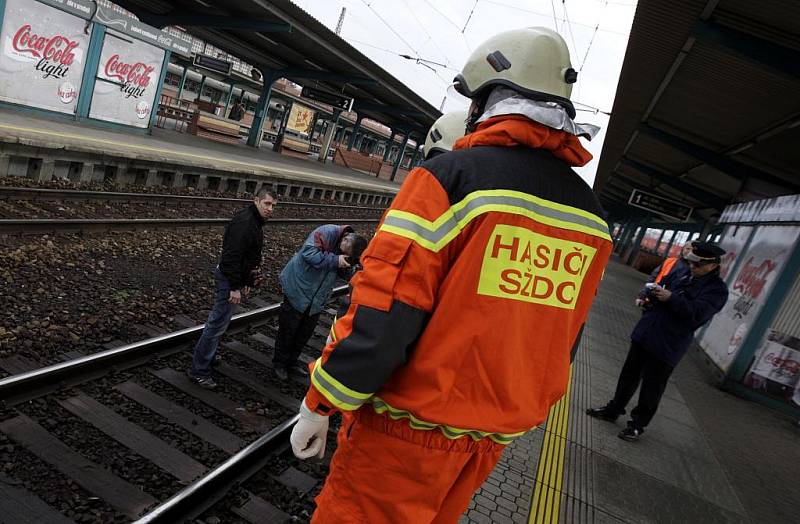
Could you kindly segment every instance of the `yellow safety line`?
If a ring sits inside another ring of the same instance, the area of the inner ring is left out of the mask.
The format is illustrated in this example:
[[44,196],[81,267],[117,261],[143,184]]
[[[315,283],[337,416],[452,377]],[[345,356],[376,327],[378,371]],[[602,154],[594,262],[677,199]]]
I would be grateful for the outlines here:
[[[342,182],[341,178],[319,174],[309,171],[269,166],[263,164],[220,158],[215,156],[194,154],[147,146],[114,141],[67,133],[41,130],[5,124],[0,124],[0,129],[25,132],[61,138],[73,139],[83,141],[126,148],[197,159],[212,161],[216,163],[220,162],[247,167],[261,169],[286,174],[298,174]],[[366,182],[355,181],[363,187],[384,190],[392,190],[392,188]]]
[[538,463],[535,485],[529,515],[529,524],[557,524],[559,516],[568,427],[569,407],[571,399],[572,366],[570,370],[567,392],[556,404],[552,406],[548,416]]

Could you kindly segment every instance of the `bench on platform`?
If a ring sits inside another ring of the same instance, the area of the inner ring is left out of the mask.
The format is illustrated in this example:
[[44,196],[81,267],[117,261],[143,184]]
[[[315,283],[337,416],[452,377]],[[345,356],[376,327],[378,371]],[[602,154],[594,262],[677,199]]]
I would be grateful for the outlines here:
[[189,133],[220,142],[235,144],[240,143],[240,127],[238,123],[227,119],[223,119],[209,113],[198,111],[193,116],[189,128]]

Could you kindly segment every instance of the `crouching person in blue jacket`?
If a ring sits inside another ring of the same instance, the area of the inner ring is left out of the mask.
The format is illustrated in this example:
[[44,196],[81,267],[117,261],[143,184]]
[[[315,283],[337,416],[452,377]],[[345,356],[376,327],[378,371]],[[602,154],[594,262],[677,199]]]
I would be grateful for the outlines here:
[[662,280],[660,285],[653,285],[648,292],[651,306],[645,309],[631,336],[631,345],[619,378],[614,397],[605,406],[586,409],[588,415],[612,422],[625,413],[625,409],[641,382],[638,404],[631,412],[631,419],[618,436],[625,441],[637,441],[654,416],[671,374],[690,346],[696,330],[710,320],[727,302],[728,290],[720,275],[719,267],[720,257],[726,252],[712,242],[693,242],[691,251],[685,257],[691,272],[673,271]]
[[298,364],[297,360],[302,350],[312,335],[325,304],[329,299],[338,273],[345,272],[357,263],[360,256],[367,245],[367,240],[363,237],[356,235],[351,227],[328,224],[319,227],[312,232],[299,250],[279,274],[284,296],[279,316],[279,329],[276,339],[273,362],[275,375],[282,380],[286,380],[290,373],[308,377],[308,372],[304,366]]

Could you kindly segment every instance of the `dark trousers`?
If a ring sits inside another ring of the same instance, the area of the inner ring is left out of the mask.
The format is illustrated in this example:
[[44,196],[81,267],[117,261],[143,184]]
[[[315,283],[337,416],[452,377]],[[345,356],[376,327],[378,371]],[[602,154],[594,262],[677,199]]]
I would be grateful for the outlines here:
[[192,375],[200,377],[208,377],[212,375],[211,364],[217,352],[219,343],[231,320],[235,306],[229,302],[230,288],[227,280],[218,268],[214,270],[215,290],[214,303],[201,336],[194,349],[191,371]]
[[641,382],[641,388],[637,405],[631,412],[631,420],[630,425],[642,429],[648,425],[655,414],[669,378],[674,369],[674,367],[658,359],[641,346],[632,342],[626,359],[621,371],[614,397],[607,406],[610,411],[621,415],[625,413],[625,409]]
[[275,367],[281,366],[288,369],[293,366],[313,333],[321,313],[310,315],[308,310],[301,312],[295,309],[284,296],[279,315],[279,328],[275,343],[275,353],[272,361]]

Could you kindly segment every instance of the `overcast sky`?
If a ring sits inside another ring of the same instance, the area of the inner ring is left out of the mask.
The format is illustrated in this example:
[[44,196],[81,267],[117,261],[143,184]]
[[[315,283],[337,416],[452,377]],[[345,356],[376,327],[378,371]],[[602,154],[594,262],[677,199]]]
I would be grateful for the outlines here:
[[[347,41],[439,109],[446,94],[446,88],[476,45],[496,33],[510,29],[532,26],[555,28],[565,39],[570,49],[573,67],[581,72],[573,90],[572,100],[607,112],[611,111],[637,0],[476,0],[292,0],[334,31],[343,6],[347,10],[341,35]],[[577,170],[589,184],[593,182],[609,116],[580,111],[576,120],[600,125],[604,129],[591,143],[583,142],[596,158],[590,164]],[[448,97],[444,106],[444,113],[467,106],[466,100]],[[438,63],[444,66],[428,64],[436,70],[400,57],[401,53]],[[576,104],[579,109],[587,107]]]

